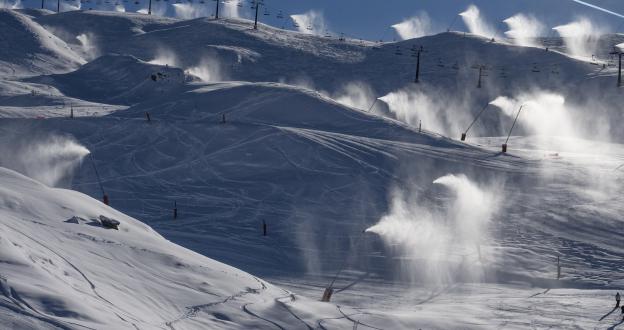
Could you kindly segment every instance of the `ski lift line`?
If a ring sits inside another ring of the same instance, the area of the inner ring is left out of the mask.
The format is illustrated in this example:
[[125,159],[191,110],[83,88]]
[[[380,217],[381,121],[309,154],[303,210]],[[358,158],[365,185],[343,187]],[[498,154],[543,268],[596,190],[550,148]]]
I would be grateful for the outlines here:
[[488,102],[477,115],[472,122],[468,127],[464,133],[465,134],[467,134],[471,127],[475,124],[477,120],[485,110],[489,107],[490,103]]
[[96,175],[96,177],[98,181],[99,186],[102,192],[102,195],[105,195],[105,193],[101,180],[99,173],[96,166],[94,158],[92,154],[93,153],[89,153],[89,156],[91,160],[92,165]]
[[521,105],[515,118],[513,122],[512,126],[510,130],[507,138],[505,142],[505,144],[507,144],[513,130],[513,128],[514,128],[521,111],[523,109],[524,105],[525,104]]

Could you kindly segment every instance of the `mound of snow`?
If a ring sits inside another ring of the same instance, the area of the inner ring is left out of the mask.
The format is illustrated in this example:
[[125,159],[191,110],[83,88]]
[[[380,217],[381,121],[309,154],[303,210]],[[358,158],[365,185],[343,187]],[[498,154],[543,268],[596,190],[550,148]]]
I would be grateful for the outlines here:
[[0,30],[2,35],[0,42],[0,74],[7,75],[31,75],[70,71],[85,62],[82,58],[73,52],[66,43],[36,23],[27,16],[16,11],[5,9],[0,9]]
[[[224,319],[254,326],[254,321],[237,306],[245,301],[251,302],[261,296],[283,294],[262,281],[246,273],[204,257],[168,242],[149,227],[87,196],[73,191],[50,188],[10,170],[0,168],[0,215],[3,220],[0,226],[0,259],[3,265],[0,280],[0,314],[13,313],[13,318],[2,317],[0,324],[14,328],[70,328],[79,327],[119,329],[142,329],[165,328],[167,324],[202,324],[209,329],[222,324]],[[119,230],[105,229],[100,219],[104,217],[120,221]],[[224,316],[219,319],[210,314],[196,315],[203,309],[211,305]],[[228,306],[226,301],[237,296],[239,301]]]
[[29,81],[53,85],[66,95],[92,101],[114,104],[131,104],[178,88],[188,81],[193,79],[186,76],[182,70],[164,65],[157,65],[144,62],[132,56],[124,55],[104,55],[84,65],[77,70],[69,73],[29,78]]

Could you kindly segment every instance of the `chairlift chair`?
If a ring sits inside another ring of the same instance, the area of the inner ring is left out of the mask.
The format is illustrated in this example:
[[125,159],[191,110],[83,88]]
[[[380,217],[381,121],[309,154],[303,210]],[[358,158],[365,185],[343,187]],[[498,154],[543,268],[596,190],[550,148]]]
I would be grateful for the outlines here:
[[443,67],[445,66],[442,61],[441,58],[438,58],[438,62],[437,66],[439,67]]
[[276,18],[280,19],[283,19],[284,17],[282,11],[279,11],[276,17]]
[[403,54],[401,50],[400,46],[397,46],[395,51],[395,55],[403,55]]
[[313,27],[310,25],[309,25],[305,28],[308,30],[313,30]]
[[455,62],[452,67],[453,69],[458,70],[459,70],[459,67],[458,62]]

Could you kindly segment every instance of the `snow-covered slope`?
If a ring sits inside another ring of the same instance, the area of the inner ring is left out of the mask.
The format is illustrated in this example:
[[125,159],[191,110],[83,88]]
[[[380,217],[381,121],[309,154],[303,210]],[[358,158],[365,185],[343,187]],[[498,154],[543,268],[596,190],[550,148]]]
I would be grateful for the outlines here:
[[[623,99],[615,87],[615,68],[577,59],[558,51],[512,45],[502,40],[492,42],[488,39],[465,33],[451,32],[393,43],[376,44],[352,39],[341,40],[301,34],[262,25],[259,30],[253,30],[250,21],[236,19],[210,20],[205,18],[190,20],[162,19],[138,15],[95,12],[68,12],[38,17],[37,22],[53,31],[64,31],[57,34],[77,52],[86,52],[85,57],[92,58],[102,54],[128,54],[145,61],[179,67],[208,81],[232,80],[258,82],[280,82],[313,89],[351,106],[396,118],[416,126],[420,120],[424,126],[441,134],[456,136],[467,127],[483,105],[501,96],[524,98],[532,98],[541,93],[561,95],[571,112],[594,130],[601,124],[593,112],[600,112],[600,117],[610,121],[621,120],[621,112],[613,110]],[[488,111],[474,128],[474,133],[485,136],[505,134],[509,126],[498,111]],[[421,55],[420,85],[413,84],[416,68],[414,50],[422,46],[424,51]],[[481,88],[477,88],[480,65],[483,69]],[[616,130],[609,133],[620,140],[624,137]],[[424,105],[420,107],[409,106],[410,101]],[[599,99],[591,97],[597,93],[604,95]],[[376,103],[375,98],[389,96]]]
[[46,30],[26,16],[15,11],[6,9],[0,9],[0,27],[3,37],[0,41],[0,62],[2,66],[0,73],[5,76],[18,76],[67,71],[77,67],[85,61],[70,49],[67,44],[53,34]]
[[[277,318],[277,322],[292,322],[297,320],[287,313],[289,306],[315,305],[311,302],[291,300],[291,295],[253,276],[170,243],[147,226],[89,197],[74,191],[50,188],[10,170],[0,168],[0,217],[0,258],[2,265],[0,273],[0,326],[9,329],[69,329],[80,328],[103,329],[182,329],[215,328],[239,329],[264,328],[272,323],[255,316],[254,310],[260,310]],[[120,220],[119,230],[102,228],[101,216]],[[281,303],[278,298],[288,299]]]
[[104,103],[121,104],[133,104],[180,88],[184,82],[193,81],[193,77],[187,77],[181,69],[146,63],[131,56],[114,54],[102,56],[93,61],[86,64],[79,69],[70,73],[36,77],[28,80],[30,81],[57,87],[63,94],[80,99]]
[[[106,266],[121,264],[119,277],[133,277],[132,258],[147,258],[140,270],[153,263],[166,274],[176,273],[174,285],[156,279],[131,302],[147,299],[165,316],[143,326],[166,326],[172,314],[183,315],[179,327],[351,328],[361,320],[368,327],[394,329],[440,328],[615,327],[620,318],[599,303],[624,284],[619,268],[624,251],[618,239],[623,235],[621,178],[624,149],[621,144],[592,141],[587,139],[620,141],[622,134],[616,125],[622,96],[615,86],[614,69],[570,57],[558,51],[519,46],[454,32],[388,44],[330,39],[283,31],[262,25],[256,32],[246,20],[178,20],[123,13],[71,12],[32,16],[90,62],[69,73],[65,69],[21,80],[5,75],[0,83],[0,137],[0,165],[34,176],[38,174],[23,165],[44,158],[65,160],[36,140],[67,134],[91,151],[91,156],[63,184],[98,199],[104,188],[114,208],[144,222],[172,242],[318,299],[329,282],[337,289],[334,306],[298,298],[287,307],[288,293],[267,285],[267,292],[245,294],[240,303],[226,297],[253,285],[253,278],[229,267],[228,274],[240,274],[224,292],[214,291],[228,307],[194,300],[204,290],[194,280],[201,275],[217,283],[230,279],[191,267],[173,271],[165,260],[119,251]],[[164,241],[140,224],[83,196],[80,204],[46,213],[66,220],[78,211],[88,220],[100,213],[133,224],[127,233],[105,231],[105,239],[131,246],[135,230],[145,236],[145,249],[183,251],[183,264],[214,263]],[[95,313],[93,309],[115,310],[96,299],[66,322],[88,315],[102,324],[129,324]],[[85,228],[84,234],[95,238],[102,228],[61,222],[50,233],[63,238]],[[100,241],[85,242],[80,252],[61,250],[59,254],[84,262],[78,269],[98,270],[81,255]],[[423,45],[420,84],[413,84],[415,65],[411,47]],[[468,135],[468,144],[456,140],[485,104],[491,104]],[[505,153],[499,152],[520,105],[525,105]],[[69,119],[67,102],[82,106],[80,117]],[[190,295],[173,294],[188,278]],[[23,233],[49,235],[34,224]],[[170,79],[150,79],[155,71],[165,71]],[[477,88],[479,65],[484,71],[481,88]],[[106,279],[87,274],[109,289]],[[41,120],[27,119],[32,114],[44,114]],[[268,225],[268,236],[262,236],[262,224]],[[138,308],[132,316],[150,315]],[[144,287],[138,276],[132,286]],[[42,155],[24,158],[35,150]],[[172,220],[174,204],[179,216]],[[45,302],[33,300],[43,310]],[[96,294],[79,286],[88,295]]]

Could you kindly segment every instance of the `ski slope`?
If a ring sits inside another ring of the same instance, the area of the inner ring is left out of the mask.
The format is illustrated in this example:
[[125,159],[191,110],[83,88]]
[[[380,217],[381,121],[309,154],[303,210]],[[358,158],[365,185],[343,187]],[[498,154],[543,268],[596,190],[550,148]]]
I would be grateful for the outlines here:
[[[620,94],[613,86],[616,69],[566,55],[563,47],[556,50],[517,46],[454,31],[385,45],[350,39],[343,41],[285,31],[262,25],[255,31],[247,20],[170,19],[130,13],[17,11],[1,10],[7,20],[36,32],[33,43],[21,43],[22,37],[0,30],[5,41],[24,46],[15,51],[28,56],[0,53],[0,60],[17,69],[0,76],[0,164],[3,260],[0,266],[4,294],[0,323],[13,328],[265,329],[352,329],[434,329],[619,328],[622,318],[612,305],[612,295],[624,287],[622,229],[623,198],[621,193],[624,152],[618,127]],[[423,45],[421,83],[413,84],[415,65],[410,48]],[[509,141],[507,154],[499,152],[519,106],[527,105]],[[456,140],[487,102],[493,102],[469,133],[467,143]],[[100,214],[121,221],[120,231],[106,230],[97,224]],[[331,304],[317,301],[331,281],[336,291]],[[481,64],[487,72],[481,88],[475,88]],[[110,208],[99,202],[103,189],[110,199]],[[262,224],[266,222],[269,236],[262,236]],[[179,216],[173,220],[174,202]]]

